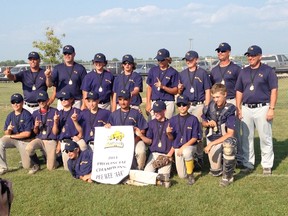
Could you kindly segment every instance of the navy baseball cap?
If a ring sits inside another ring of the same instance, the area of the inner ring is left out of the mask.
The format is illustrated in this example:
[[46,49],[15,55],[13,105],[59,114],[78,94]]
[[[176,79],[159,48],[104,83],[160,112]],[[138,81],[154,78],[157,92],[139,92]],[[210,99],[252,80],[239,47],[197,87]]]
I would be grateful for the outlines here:
[[102,53],[97,53],[96,55],[95,53],[94,59],[91,61],[96,62],[102,62],[107,63],[106,56]]
[[189,51],[186,53],[184,58],[181,59],[184,60],[188,60],[189,61],[195,58],[199,58],[199,56],[197,52],[195,51],[191,51],[193,50]]
[[20,103],[21,102],[23,101],[23,98],[21,94],[17,93],[13,94],[11,97],[11,101],[10,99],[11,103],[16,102]]
[[222,52],[231,51],[231,47],[228,43],[224,42],[222,43],[220,43],[218,47],[218,48],[215,49],[215,51]]
[[170,54],[168,50],[164,48],[159,50],[158,49],[157,56],[154,58],[157,59],[159,61],[161,61],[171,56],[170,55]]
[[72,96],[70,92],[68,91],[64,91],[64,90],[60,92],[59,92],[57,96],[57,98],[62,99],[68,100],[68,99],[72,98]]
[[99,98],[99,94],[96,92],[91,92],[93,91],[89,92],[88,93],[86,99],[98,100]]
[[28,55],[28,59],[32,59],[30,58],[36,59],[40,59],[40,55],[36,52],[32,51],[34,52],[30,52]]
[[125,90],[121,90],[117,95],[119,97],[124,97],[122,98],[127,99],[131,98],[131,95],[129,91]]
[[78,144],[75,142],[71,140],[67,139],[68,140],[64,140],[65,144],[65,147],[63,151],[73,151],[77,148],[79,148]]
[[41,90],[41,92],[40,90],[37,96],[37,101],[45,101],[49,99],[48,94],[46,91]]
[[70,45],[67,45],[63,47],[63,54],[67,53],[70,54],[74,53],[75,51],[74,47]]
[[261,54],[262,54],[262,50],[259,46],[255,45],[253,45],[249,47],[247,51],[244,55],[250,55],[255,56]]
[[189,103],[189,101],[188,97],[185,96],[185,95],[181,95],[177,97],[176,103],[177,105],[181,103],[185,104],[186,105],[190,104]]
[[157,101],[153,104],[153,106],[152,110],[155,112],[162,112],[160,111],[166,110],[166,106],[165,102],[159,100]]
[[122,58],[122,63],[129,62],[130,63],[134,63],[134,57],[133,59],[132,55],[126,54],[128,55],[124,55]]

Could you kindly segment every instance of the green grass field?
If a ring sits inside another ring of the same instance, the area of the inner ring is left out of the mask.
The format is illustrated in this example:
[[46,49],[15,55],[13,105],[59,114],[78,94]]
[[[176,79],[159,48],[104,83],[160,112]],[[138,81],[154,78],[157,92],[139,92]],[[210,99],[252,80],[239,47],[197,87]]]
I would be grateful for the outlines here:
[[[7,149],[8,164],[11,171],[1,177],[8,179],[13,182],[15,197],[13,202],[11,215],[21,216],[28,215],[44,216],[57,215],[127,215],[230,215],[288,215],[287,193],[288,171],[288,161],[287,157],[288,149],[288,141],[286,128],[288,112],[287,107],[288,79],[279,79],[279,97],[275,112],[276,116],[273,125],[273,131],[275,158],[275,162],[272,176],[264,177],[260,163],[259,138],[255,137],[256,159],[256,170],[248,176],[241,175],[237,169],[234,183],[226,188],[219,187],[219,178],[208,176],[208,164],[201,176],[197,176],[195,185],[191,186],[186,185],[186,180],[179,179],[175,174],[172,179],[172,186],[168,189],[154,186],[140,187],[124,185],[112,185],[90,184],[72,178],[69,173],[61,168],[50,172],[46,170],[44,165],[42,170],[34,175],[28,175],[26,170],[18,168],[20,157],[16,149]],[[10,100],[10,95],[15,92],[22,92],[20,84],[6,83],[0,83],[0,124],[2,128],[7,115],[11,111]],[[0,135],[3,136],[3,130]]]

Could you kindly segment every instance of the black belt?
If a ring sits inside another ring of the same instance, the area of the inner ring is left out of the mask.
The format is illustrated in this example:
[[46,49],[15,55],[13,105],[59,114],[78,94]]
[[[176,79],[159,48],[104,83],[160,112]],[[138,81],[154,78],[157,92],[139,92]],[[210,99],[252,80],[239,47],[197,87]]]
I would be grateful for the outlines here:
[[269,103],[257,103],[251,104],[243,103],[243,105],[249,108],[257,108],[269,105]]
[[235,99],[235,97],[234,97],[230,97],[232,98],[226,98],[230,100]]
[[204,101],[192,101],[194,102],[190,102],[192,106],[200,105],[204,103]]
[[28,106],[28,107],[35,108],[33,107],[37,107],[40,105],[37,103],[31,103],[24,101],[24,104]]
[[89,141],[88,144],[90,145],[94,145],[94,141]]

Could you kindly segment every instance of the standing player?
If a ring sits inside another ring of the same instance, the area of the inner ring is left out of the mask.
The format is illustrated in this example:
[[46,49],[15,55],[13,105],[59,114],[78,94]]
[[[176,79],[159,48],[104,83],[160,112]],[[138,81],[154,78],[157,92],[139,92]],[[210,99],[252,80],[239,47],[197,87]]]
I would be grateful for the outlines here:
[[[165,118],[166,104],[162,101],[156,101],[153,105],[152,111],[154,111],[155,119],[151,120],[148,124],[148,129],[146,135],[142,134],[138,128],[136,129],[136,133],[145,143],[149,145],[149,148],[151,153],[149,157],[146,165],[144,171],[155,172],[153,165],[153,161],[155,161],[159,155],[165,155],[169,157],[173,157],[174,150],[172,147],[172,141],[168,139],[168,137],[166,133],[166,129],[169,123],[169,120]],[[171,164],[162,167],[157,170],[158,173],[161,174],[166,175],[169,180],[171,169]]]
[[35,174],[40,168],[40,162],[35,152],[37,148],[38,149],[43,149],[47,156],[47,169],[52,170],[56,168],[56,154],[57,138],[57,134],[53,134],[52,130],[54,123],[54,117],[55,113],[58,113],[58,110],[48,105],[49,98],[47,92],[41,90],[38,94],[37,99],[40,109],[33,112],[34,123],[34,127],[33,131],[37,138],[33,140],[26,146],[26,151],[30,158],[32,162],[32,167],[29,172],[29,174]]
[[[191,50],[186,53],[184,59],[182,60],[186,60],[187,68],[180,73],[180,80],[178,86],[178,93],[184,95],[189,98],[190,107],[188,111],[191,115],[197,116],[199,122],[203,122],[201,117],[204,105],[206,106],[209,105],[211,92],[210,93],[211,83],[207,71],[197,66],[197,63],[199,56],[197,52]],[[197,146],[197,153],[196,151],[197,158],[195,158],[196,162],[197,168],[202,169],[203,163],[203,144],[200,139]],[[202,129],[202,127],[199,128]]]
[[[51,70],[46,70],[45,74],[47,79],[46,78],[46,83],[48,87],[52,87],[54,85],[56,89],[57,96],[61,91],[69,92],[74,100],[74,104],[73,106],[80,109],[82,102],[82,92],[80,88],[83,80],[86,74],[87,74],[86,70],[83,65],[79,64],[74,61],[75,55],[76,55],[74,47],[70,45],[63,46],[64,63],[59,64],[55,66],[51,74]],[[61,102],[58,97],[57,109],[60,110],[63,108]]]
[[[235,126],[235,113],[236,109],[235,105],[226,102],[227,90],[225,86],[221,83],[213,84],[211,91],[213,99],[209,104],[204,110],[203,116],[203,127],[207,128],[206,133],[207,146],[204,148],[206,154],[208,154],[210,165],[210,173],[214,176],[219,176],[223,174],[220,184],[222,186],[227,186],[234,181],[233,174],[236,163],[235,159],[236,151],[236,139],[232,136],[234,136]],[[222,159],[222,153],[223,155],[223,162]]]
[[[125,90],[122,90],[118,92],[118,100],[120,107],[121,108],[111,113],[108,122],[109,123],[104,126],[108,128],[112,126],[131,125],[140,129],[141,133],[145,134],[144,133],[148,126],[146,121],[141,113],[137,110],[130,107],[131,96],[130,92],[129,92]],[[133,160],[132,169],[136,169],[143,170],[145,165],[146,159],[146,146],[144,142],[135,134],[135,156],[137,164],[136,165],[135,160]]]
[[[65,152],[63,152],[65,146],[66,140],[71,140],[75,141],[79,145],[81,150],[84,150],[88,147],[83,139],[83,131],[81,127],[78,122],[78,116],[80,112],[79,108],[72,107],[74,99],[70,92],[62,91],[57,95],[62,104],[63,109],[59,111],[59,115],[55,112],[54,118],[53,132],[54,134],[58,134],[58,140],[60,141],[60,145],[62,156],[63,163],[65,171],[66,170],[68,170],[67,164],[68,156]],[[60,152],[59,148],[59,144],[57,147],[56,153]]]
[[272,121],[274,117],[274,111],[277,99],[278,91],[278,80],[275,72],[269,65],[261,64],[262,50],[259,46],[254,45],[249,47],[246,53],[249,63],[249,66],[241,70],[236,85],[236,101],[238,116],[241,121],[243,157],[243,165],[246,167],[242,171],[249,174],[254,168],[255,163],[254,142],[254,127],[257,128],[260,140],[261,158],[261,164],[263,168],[263,175],[271,175],[274,159],[272,132]]
[[189,99],[184,95],[178,96],[176,105],[177,105],[179,113],[178,115],[172,117],[166,131],[169,139],[173,141],[172,145],[175,150],[175,160],[177,172],[180,178],[184,178],[188,177],[188,184],[192,186],[195,182],[194,175],[193,176],[194,162],[193,157],[196,152],[197,146],[197,141],[200,137],[199,126],[199,121],[195,116],[188,113],[189,107]]
[[35,110],[39,109],[39,105],[36,100],[37,96],[40,91],[47,91],[45,72],[41,67],[40,69],[40,62],[41,62],[39,54],[36,52],[30,52],[28,55],[29,65],[30,63],[30,69],[25,71],[20,71],[19,73],[15,74],[11,74],[10,70],[8,67],[4,72],[8,79],[13,81],[16,82],[21,82],[24,96],[24,104],[23,108],[27,110],[32,114]]
[[[172,59],[168,50],[166,49],[161,49],[157,52],[157,56],[155,58],[158,62],[158,66],[151,68],[148,75],[146,83],[147,83],[146,102],[146,111],[147,115],[149,115],[154,102],[158,100],[164,101],[166,105],[166,116],[169,120],[173,116],[174,112],[174,96],[178,93],[178,89],[177,84],[178,86],[179,77],[178,73],[174,68],[170,66]],[[154,118],[154,114],[152,110],[151,117]]]
[[86,109],[82,110],[79,116],[79,123],[81,126],[83,130],[83,134],[85,142],[90,146],[93,151],[94,149],[94,143],[95,143],[94,139],[94,135],[95,127],[100,126],[104,126],[108,121],[109,117],[111,113],[110,111],[104,109],[98,108],[99,98],[99,94],[96,92],[88,92],[87,96],[86,97],[86,103],[88,107],[88,109]]
[[17,148],[20,154],[23,167],[24,168],[29,170],[31,162],[29,157],[26,153],[25,148],[29,141],[28,141],[31,137],[33,126],[33,118],[31,114],[27,110],[23,109],[23,98],[21,94],[16,93],[11,96],[11,103],[13,110],[7,117],[5,122],[4,129],[4,136],[0,140],[0,175],[6,173],[8,169],[6,161],[6,148]]
[[[111,102],[113,93],[112,91],[114,78],[113,74],[112,74],[105,69],[103,68],[107,65],[107,61],[105,55],[101,53],[96,53],[98,54],[95,54],[93,62],[95,69],[86,75],[81,86],[81,88],[83,91],[83,98],[87,98],[87,93],[91,91],[96,92],[99,94],[99,102],[98,107],[104,109],[111,110]],[[86,103],[82,108],[83,109],[87,107]]]
[[[211,70],[210,76],[212,84],[214,85],[216,83],[221,83],[226,86],[227,91],[227,95],[226,99],[227,103],[231,103],[236,106],[236,92],[235,88],[237,79],[239,75],[241,68],[230,60],[231,46],[227,43],[224,42],[219,44],[218,48],[214,49],[216,50],[218,54],[219,64]],[[236,120],[236,127],[234,133],[235,138],[236,136],[237,142],[237,165],[242,166],[242,150],[240,136],[240,121],[237,117]]]
[[133,56],[127,54],[122,57],[122,61],[123,73],[119,74],[115,79],[113,86],[113,102],[112,111],[114,111],[118,108],[117,105],[117,92],[122,89],[129,91],[131,94],[131,107],[139,110],[139,106],[142,102],[141,94],[139,93],[143,91],[143,83],[142,76],[138,73],[132,71],[136,68],[136,65]]

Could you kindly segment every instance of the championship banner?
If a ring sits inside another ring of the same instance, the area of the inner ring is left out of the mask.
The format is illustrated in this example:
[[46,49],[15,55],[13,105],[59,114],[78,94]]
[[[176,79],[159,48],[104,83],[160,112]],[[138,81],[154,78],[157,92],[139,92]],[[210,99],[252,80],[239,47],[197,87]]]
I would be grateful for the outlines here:
[[105,184],[118,184],[128,175],[132,164],[134,153],[134,132],[132,126],[111,126],[111,128],[99,127],[95,127],[94,144],[93,162],[92,169],[92,174],[91,179],[97,182]]

